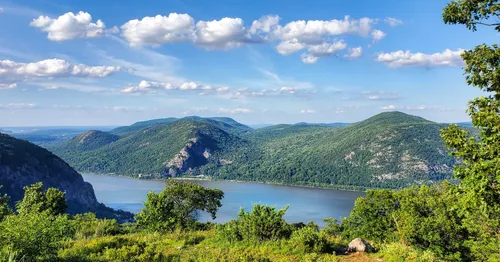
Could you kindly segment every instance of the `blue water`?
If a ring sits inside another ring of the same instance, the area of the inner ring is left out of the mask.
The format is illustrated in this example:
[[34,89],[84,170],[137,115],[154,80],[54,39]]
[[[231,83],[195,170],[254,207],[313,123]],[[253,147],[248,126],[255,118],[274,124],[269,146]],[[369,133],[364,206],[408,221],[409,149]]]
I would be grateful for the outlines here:
[[[236,217],[241,207],[249,211],[253,204],[262,203],[280,208],[290,205],[285,217],[288,222],[306,222],[313,221],[321,226],[323,218],[331,217],[338,218],[348,216],[353,207],[354,202],[358,197],[366,195],[362,192],[355,192],[313,188],[294,187],[246,182],[212,181],[190,181],[211,188],[218,188],[224,192],[223,206],[219,209],[215,222],[225,222]],[[85,180],[93,185],[98,201],[110,207],[136,213],[142,209],[144,200],[149,191],[159,192],[164,189],[164,181],[140,180],[123,177],[87,174],[82,174]],[[208,214],[201,213],[199,220],[204,221],[213,221]]]

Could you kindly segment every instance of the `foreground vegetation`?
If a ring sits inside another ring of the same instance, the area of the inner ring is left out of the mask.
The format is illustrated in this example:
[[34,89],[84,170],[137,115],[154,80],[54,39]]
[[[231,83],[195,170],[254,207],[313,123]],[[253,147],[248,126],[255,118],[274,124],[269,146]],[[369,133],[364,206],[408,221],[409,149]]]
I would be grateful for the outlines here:
[[[398,190],[369,190],[366,197],[357,200],[350,216],[341,220],[325,219],[326,226],[321,229],[313,223],[288,224],[283,218],[288,207],[278,210],[273,207],[257,205],[250,211],[241,210],[236,219],[224,224],[205,224],[196,221],[196,211],[205,211],[215,217],[224,193],[216,189],[207,189],[192,183],[169,180],[163,193],[149,193],[144,208],[136,217],[136,223],[119,224],[114,220],[99,220],[92,213],[72,216],[65,214],[66,204],[63,193],[54,188],[43,191],[41,183],[25,188],[24,199],[17,203],[15,213],[10,209],[8,197],[0,197],[0,261],[268,261],[334,261],[341,260],[432,261],[500,261],[500,56],[500,50],[497,45],[490,46],[482,45],[463,54],[468,84],[489,92],[490,96],[477,98],[470,102],[468,111],[480,135],[475,137],[457,126],[450,126],[442,131],[442,137],[454,156],[462,160],[455,168],[455,176],[461,181],[456,185],[445,182],[431,186],[424,185]],[[460,0],[450,3],[444,10],[444,22],[454,24],[465,24],[469,29],[476,30],[476,25],[485,24],[492,17],[499,18],[500,3],[496,0]],[[359,237],[368,239],[376,254],[357,256],[345,255],[350,240]],[[499,33],[500,24],[489,24]]]

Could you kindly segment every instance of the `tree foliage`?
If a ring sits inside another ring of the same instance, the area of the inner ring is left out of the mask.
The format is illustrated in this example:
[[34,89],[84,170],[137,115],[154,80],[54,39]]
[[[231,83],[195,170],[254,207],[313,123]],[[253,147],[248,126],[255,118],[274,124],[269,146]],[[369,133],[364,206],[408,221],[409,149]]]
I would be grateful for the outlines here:
[[[478,138],[472,137],[470,133],[455,126],[450,126],[442,131],[442,136],[447,146],[452,150],[452,154],[462,160],[462,164],[455,168],[455,176],[461,180],[457,194],[460,212],[464,217],[463,222],[469,233],[466,243],[471,249],[475,259],[482,260],[495,257],[500,259],[500,190],[500,50],[498,45],[494,44],[490,46],[482,44],[469,51],[465,51],[462,57],[465,63],[465,72],[467,85],[475,86],[489,95],[473,99],[469,103],[468,112],[472,119],[472,123],[479,131]],[[444,9],[443,18],[445,23],[452,24],[462,24],[472,31],[476,31],[479,25],[494,26],[496,33],[500,32],[500,23],[491,23],[491,20],[500,18],[500,3],[496,0],[462,0],[452,2]]]
[[24,198],[16,204],[16,209],[19,214],[24,215],[31,213],[40,213],[44,212],[47,214],[54,216],[64,214],[67,207],[66,200],[64,196],[66,194],[62,192],[55,188],[50,188],[43,192],[43,183],[39,182],[29,186],[24,187]]
[[[0,194],[0,222],[8,215],[12,213],[12,211],[9,205],[10,198],[6,195],[2,196]],[[0,186],[1,188],[1,184]]]
[[218,189],[205,188],[198,184],[194,183],[179,181],[170,178],[166,183],[166,188],[161,192],[157,194],[153,192],[148,193],[147,199],[144,204],[144,208],[136,216],[136,220],[139,226],[146,228],[152,231],[171,231],[175,229],[188,229],[195,223],[198,210],[207,212],[215,219],[218,208],[222,206],[221,201],[224,195],[222,191]]
[[220,237],[231,242],[240,241],[244,241],[257,242],[269,240],[278,240],[286,238],[289,238],[292,232],[292,226],[285,221],[283,217],[288,209],[288,206],[282,209],[278,210],[274,207],[259,204],[255,204],[251,212],[247,212],[242,208],[239,213],[237,219],[230,221],[224,225],[220,225],[217,229]]

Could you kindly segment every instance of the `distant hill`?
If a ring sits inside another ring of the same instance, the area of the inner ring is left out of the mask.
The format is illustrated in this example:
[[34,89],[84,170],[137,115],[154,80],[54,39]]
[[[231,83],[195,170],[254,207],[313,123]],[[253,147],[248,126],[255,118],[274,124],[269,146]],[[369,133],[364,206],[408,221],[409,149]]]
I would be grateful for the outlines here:
[[189,116],[182,118],[170,118],[156,119],[145,121],[135,123],[129,126],[125,126],[116,128],[109,132],[120,135],[127,135],[135,132],[155,125],[159,125],[171,123],[180,120],[190,120],[195,121],[206,122],[216,126],[226,131],[231,132],[241,133],[248,132],[253,129],[248,126],[244,125],[230,118],[222,117],[212,117],[204,118],[196,116]]
[[64,192],[67,200],[69,213],[75,213],[94,212],[101,217],[115,217],[118,213],[102,204],[98,203],[91,185],[83,180],[82,176],[61,159],[47,150],[31,143],[5,134],[0,134],[0,186],[0,194],[8,194],[11,198],[12,204],[22,199],[24,191],[23,187],[33,184],[37,182],[42,182],[45,188],[54,187]]
[[121,138],[120,136],[113,134],[96,130],[91,130],[75,137],[66,143],[67,150],[86,151],[96,149],[98,148],[114,142]]
[[[449,156],[439,134],[444,125],[399,112],[387,112],[372,117],[364,121],[343,126],[313,124],[275,125],[254,130],[231,119],[190,117],[179,120],[166,119],[141,122],[131,125],[125,135],[110,143],[105,142],[98,147],[88,147],[83,152],[74,149],[71,143],[52,149],[78,170],[107,173],[116,173],[136,176],[140,174],[152,174],[156,177],[163,177],[185,175],[203,175],[220,179],[230,179],[305,185],[353,188],[380,187],[398,187],[418,183],[429,183],[450,178],[455,160]],[[137,125],[142,127],[132,131]]]

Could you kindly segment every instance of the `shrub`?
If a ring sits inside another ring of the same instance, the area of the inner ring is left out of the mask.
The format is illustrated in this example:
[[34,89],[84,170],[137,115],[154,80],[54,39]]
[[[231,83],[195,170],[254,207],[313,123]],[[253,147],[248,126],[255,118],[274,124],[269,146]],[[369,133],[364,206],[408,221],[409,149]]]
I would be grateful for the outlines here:
[[84,214],[79,214],[74,216],[72,223],[74,227],[75,231],[75,239],[81,239],[92,238],[106,236],[115,235],[120,233],[120,227],[115,219],[97,219],[95,213],[88,213]]
[[62,240],[70,238],[71,229],[69,225],[69,220],[67,216],[51,216],[47,213],[33,214],[22,215],[10,215],[6,217],[4,221],[0,223],[0,245],[2,248],[2,253],[12,255],[15,260],[20,259],[27,261],[33,261],[43,259],[51,259],[56,253]]
[[324,234],[318,230],[318,228],[310,226],[307,226],[295,231],[294,231],[291,237],[291,241],[296,244],[300,246],[304,247],[306,252],[310,252],[321,253],[326,251],[328,247],[328,242]]
[[266,206],[258,204],[253,206],[252,212],[245,212],[244,209],[241,209],[237,219],[217,227],[217,232],[218,236],[231,242],[236,241],[251,241],[258,242],[268,240],[276,240],[285,238],[289,238],[292,232],[292,226],[287,223],[283,218],[288,208],[288,207],[278,210],[274,207]]
[[391,243],[383,246],[380,253],[384,260],[391,262],[409,261],[420,262],[429,262],[440,261],[432,252],[427,250],[425,251],[421,251],[409,246],[397,242],[395,243]]

